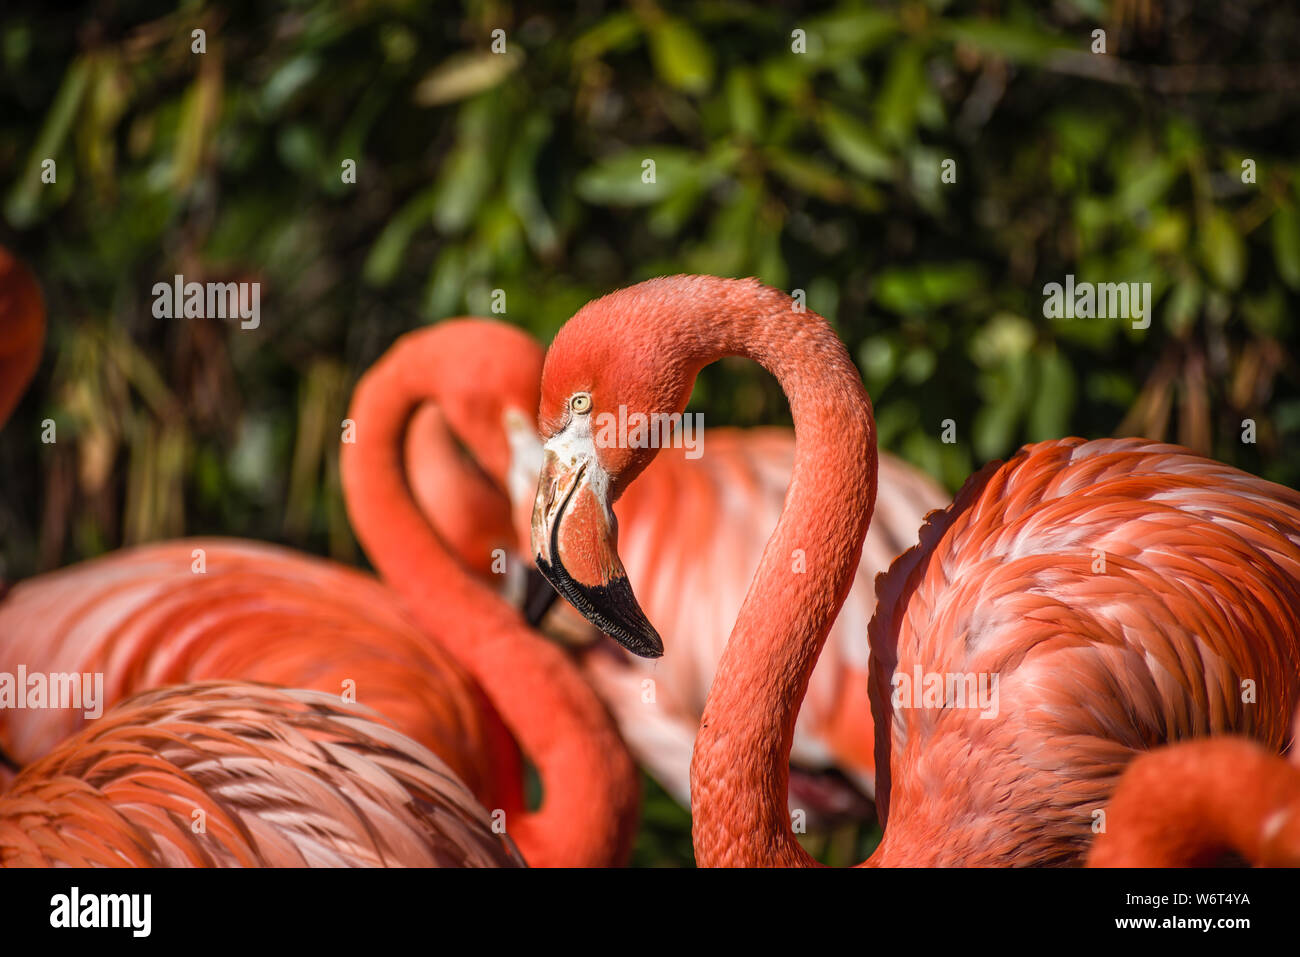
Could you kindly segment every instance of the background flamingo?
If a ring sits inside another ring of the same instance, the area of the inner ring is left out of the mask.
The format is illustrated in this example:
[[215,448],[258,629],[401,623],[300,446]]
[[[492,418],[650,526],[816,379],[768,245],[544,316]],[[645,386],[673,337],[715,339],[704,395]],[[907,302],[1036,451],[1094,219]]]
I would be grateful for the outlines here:
[[[372,577],[337,564],[271,545],[222,539],[191,539],[136,547],[18,583],[0,603],[0,659],[11,673],[20,662],[31,672],[103,673],[105,709],[141,690],[227,677],[343,695],[350,691],[358,702],[384,714],[404,733],[437,753],[489,808],[521,807],[518,754],[494,709],[452,656],[417,627],[390,591]],[[28,709],[0,708],[0,747],[21,766],[41,758],[85,723],[84,709]],[[203,573],[195,574],[196,554],[202,556]]]
[[[708,429],[699,458],[688,458],[682,449],[666,449],[619,502],[620,548],[632,586],[667,639],[668,653],[653,665],[599,641],[593,628],[561,603],[547,625],[578,644],[583,673],[615,716],[621,734],[641,764],[680,802],[688,804],[690,755],[699,719],[731,623],[741,605],[764,541],[776,525],[794,462],[794,436],[788,429]],[[516,407],[484,408],[486,363],[505,362],[516,371],[520,390],[539,393],[543,352],[531,338],[491,320],[460,320],[442,325],[442,334],[406,337],[393,350],[410,350],[412,364],[441,362],[448,372],[440,381],[440,407],[424,405],[414,415],[406,443],[406,475],[422,511],[444,540],[457,543],[463,563],[486,577],[494,550],[511,547],[504,493],[511,493],[524,543],[541,461],[533,418]],[[814,814],[871,812],[858,794],[874,793],[874,746],[866,681],[867,653],[861,638],[874,607],[874,577],[914,541],[925,512],[942,506],[948,497],[928,477],[890,456],[882,456],[877,518],[867,535],[855,583],[814,673],[796,730],[792,756],[791,805]],[[837,778],[805,773],[834,767],[846,773],[856,787],[842,786]],[[519,575],[508,576],[512,596],[522,601]]]
[[235,683],[208,683],[148,692],[130,699],[23,772],[0,800],[0,864],[7,866],[137,867],[150,866],[520,866],[522,861],[508,838],[493,832],[491,818],[449,768],[432,753],[395,731],[374,711],[341,705],[337,696]]
[[30,271],[6,249],[0,245],[0,425],[6,421],[21,397],[38,367],[44,341],[45,311],[40,289]]
[[[871,627],[871,690],[877,742],[877,799],[886,827],[873,864],[1037,864],[1079,861],[1089,842],[1093,811],[1103,807],[1126,763],[1141,751],[1178,739],[1238,731],[1275,750],[1284,746],[1300,680],[1300,494],[1173,447],[1132,440],[1066,440],[1036,444],[972,477],[950,508],[931,517],[920,538],[879,583],[880,605]],[[631,650],[653,657],[662,643],[634,599],[615,548],[611,505],[654,455],[654,449],[596,448],[591,417],[625,404],[631,412],[670,413],[683,410],[699,368],[725,355],[747,355],[775,373],[790,400],[799,442],[789,496],[724,653],[703,717],[692,764],[693,836],[700,864],[812,864],[792,834],[786,807],[787,765],[795,718],[817,655],[848,590],[875,499],[876,451],[870,402],[842,345],[821,317],[794,311],[788,296],[755,282],[680,275],[640,284],[587,305],[561,330],[547,356],[539,421],[547,450],[533,521],[538,564],[566,597]],[[905,707],[891,700],[894,676],[915,671],[1000,676],[1000,701],[991,720],[972,707]],[[810,557],[806,574],[794,572],[789,558],[796,548]]]
[[[566,792],[573,790],[585,810],[530,826],[517,748],[477,680],[485,667],[500,671],[493,685],[503,711],[517,710],[524,680],[532,708],[560,712],[571,704],[556,685],[531,686],[530,656],[539,652],[552,667],[557,652],[525,628],[499,598],[491,594],[423,596],[438,608],[417,628],[393,593],[370,578],[338,565],[270,546],[229,540],[183,540],[118,553],[21,583],[0,603],[0,652],[6,665],[24,664],[29,671],[104,672],[108,705],[136,691],[169,683],[216,678],[250,679],[341,694],[351,685],[360,700],[381,709],[412,737],[437,751],[488,806],[503,810],[530,862],[545,865],[620,864],[626,857],[635,820],[635,777],[629,759],[616,747],[597,752],[565,747],[564,734],[612,735],[608,719],[588,692],[582,711],[566,723],[557,718],[552,736],[533,736],[535,753],[554,747],[574,759],[557,778],[541,772],[551,806],[563,809]],[[0,710],[0,743],[12,765],[35,760],[80,726],[84,710]],[[458,654],[469,654],[473,642],[503,620],[516,632],[512,655],[496,661],[471,656],[466,669]],[[33,295],[21,289],[6,302],[29,303]],[[500,608],[484,619],[474,600]],[[432,535],[425,546],[445,554],[443,542]],[[202,549],[203,573],[195,574],[196,549]],[[449,653],[429,638],[448,639]]]
[[[387,583],[400,595],[420,626],[438,637],[482,687],[541,779],[543,795],[538,809],[514,815],[508,830],[531,864],[624,862],[631,849],[638,802],[636,770],[604,707],[560,648],[541,639],[494,591],[475,577],[449,550],[422,512],[406,478],[405,453],[413,420],[425,403],[439,406],[452,433],[471,437],[486,468],[504,473],[509,452],[502,424],[507,410],[524,408],[535,394],[535,369],[510,361],[513,341],[527,336],[511,327],[493,323],[488,348],[470,368],[455,344],[470,326],[454,320],[406,335],[368,370],[356,387],[348,417],[355,425],[355,442],[343,443],[340,465],[350,518],[361,543]],[[459,374],[472,374],[483,388],[476,394],[456,398],[443,390]]]

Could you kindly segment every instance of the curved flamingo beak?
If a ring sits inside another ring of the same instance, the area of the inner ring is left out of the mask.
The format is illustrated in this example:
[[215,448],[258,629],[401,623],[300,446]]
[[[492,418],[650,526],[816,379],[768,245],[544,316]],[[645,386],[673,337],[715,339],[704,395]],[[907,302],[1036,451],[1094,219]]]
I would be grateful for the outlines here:
[[618,524],[608,501],[609,476],[594,454],[594,449],[552,440],[545,449],[532,518],[532,545],[537,566],[558,592],[594,625],[637,656],[653,658],[663,655],[663,643],[637,602],[616,549]]

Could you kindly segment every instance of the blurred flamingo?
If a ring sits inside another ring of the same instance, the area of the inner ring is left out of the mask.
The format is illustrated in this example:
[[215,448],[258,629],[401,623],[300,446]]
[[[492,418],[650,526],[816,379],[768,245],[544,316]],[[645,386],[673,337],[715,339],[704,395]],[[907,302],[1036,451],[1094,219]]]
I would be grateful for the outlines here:
[[235,683],[207,683],[150,691],[128,700],[24,770],[0,800],[0,865],[21,867],[268,866],[519,866],[523,863],[508,837],[496,833],[486,810],[437,756],[394,730],[377,712],[342,705],[335,695]]
[[[524,333],[496,322],[485,330],[468,321],[448,321],[403,336],[359,381],[348,414],[355,441],[344,441],[340,464],[347,504],[356,534],[379,572],[425,630],[436,635],[485,691],[541,779],[543,794],[538,809],[515,815],[508,830],[531,864],[623,862],[630,852],[639,801],[635,768],[603,706],[562,650],[530,629],[515,611],[453,555],[423,513],[408,482],[405,458],[411,426],[423,405],[436,405],[454,435],[467,436],[481,463],[498,475],[506,470],[509,451],[502,423],[507,413],[517,414],[535,398],[537,369],[527,360],[513,361]],[[480,385],[479,393],[458,393],[446,384],[468,374]],[[456,343],[471,334],[483,353],[468,358]]]
[[[430,641],[392,594],[370,575],[280,547],[231,539],[187,539],[130,548],[17,583],[0,604],[0,665],[12,675],[21,664],[29,674],[75,673],[104,675],[102,709],[146,689],[213,679],[234,678],[345,695],[386,715],[404,733],[437,753],[489,808],[519,809],[521,774],[517,753],[497,715],[468,674],[438,642]],[[37,760],[83,727],[86,709],[30,709],[0,708],[0,747],[21,766]]]
[[[1090,841],[1093,812],[1103,808],[1126,764],[1140,752],[1180,739],[1239,732],[1276,751],[1285,745],[1300,677],[1300,494],[1175,447],[1134,440],[1063,440],[1027,446],[1005,464],[992,464],[970,479],[949,509],[930,517],[916,545],[877,584],[880,603],[870,628],[871,690],[876,735],[877,799],[886,831],[870,865],[1049,864],[1081,861]],[[692,763],[693,837],[701,865],[808,865],[814,863],[794,837],[786,806],[787,768],[796,714],[832,620],[849,590],[875,499],[876,451],[871,403],[843,346],[820,316],[795,311],[788,296],[755,282],[679,275],[643,283],[590,303],[563,327],[547,355],[539,420],[547,451],[532,524],[537,563],[567,599],[624,646],[645,657],[662,653],[662,641],[638,606],[619,558],[611,506],[656,453],[654,449],[597,445],[593,422],[613,410],[667,415],[683,410],[699,368],[725,355],[746,355],[776,374],[791,403],[798,441],[789,495],[728,642],[704,711]],[[988,701],[964,700],[948,689],[919,699],[904,689],[914,678],[927,688],[950,677],[985,679]],[[796,549],[806,555],[806,571],[791,564]]]
[[[230,540],[183,540],[130,549],[20,583],[0,602],[0,663],[6,671],[103,673],[107,706],[125,696],[160,684],[218,678],[237,678],[356,695],[400,723],[401,730],[439,753],[485,803],[504,812],[512,834],[530,862],[539,865],[606,865],[626,860],[636,817],[635,771],[603,710],[585,687],[575,705],[569,686],[558,682],[534,684],[537,673],[554,669],[557,650],[529,631],[501,599],[486,592],[432,594],[438,610],[416,626],[395,595],[371,578],[340,566],[266,545]],[[84,710],[0,709],[0,747],[12,765],[34,761],[82,724]],[[546,796],[542,812],[527,810],[518,749],[501,719],[512,726],[542,772]],[[494,661],[471,650],[494,627],[506,632],[496,640],[512,643],[513,654]],[[507,401],[512,383],[485,371],[484,386],[502,386],[496,401]],[[573,747],[566,734],[592,735],[594,747]],[[483,696],[483,668],[495,669],[490,696]],[[441,540],[430,534],[425,549],[447,555]],[[560,756],[560,770],[552,775],[548,749]],[[369,434],[373,432],[368,412],[360,428]],[[535,400],[535,385],[523,401],[525,407]]]
[[44,341],[45,309],[40,289],[30,271],[5,248],[0,246],[0,426],[7,420],[37,369]]
[[1136,758],[1127,768],[1106,809],[1105,828],[1094,842],[1088,858],[1089,867],[1182,867],[1213,866],[1227,860],[1242,860],[1254,866],[1300,866],[1300,715],[1298,711],[1289,763],[1251,740],[1231,736],[1172,744]]
[[[690,754],[703,706],[732,621],[741,606],[763,544],[777,522],[793,468],[795,438],[789,429],[708,429],[695,459],[683,449],[666,449],[618,503],[620,545],[630,581],[670,646],[662,661],[649,663],[594,639],[598,633],[565,605],[547,623],[576,645],[583,672],[615,716],[621,734],[641,764],[679,801],[688,805]],[[444,408],[479,403],[479,412],[462,411],[455,422],[422,406],[408,438],[406,473],[420,508],[445,540],[457,543],[463,563],[483,574],[496,550],[510,547],[504,496],[512,497],[524,552],[542,454],[532,415],[483,409],[485,362],[507,362],[519,372],[518,390],[539,394],[543,350],[526,335],[505,333],[491,320],[460,320],[443,335],[407,339],[393,349],[410,350],[412,364],[434,363],[445,350],[446,376],[439,379]],[[912,543],[925,513],[944,504],[948,496],[923,474],[888,455],[882,456],[877,518],[867,535],[854,584],[814,673],[796,729],[791,762],[791,806],[808,812],[810,825],[869,815],[874,784],[874,745],[866,680],[867,650],[861,639],[875,604],[873,578]],[[519,575],[508,576],[510,594],[520,601]]]

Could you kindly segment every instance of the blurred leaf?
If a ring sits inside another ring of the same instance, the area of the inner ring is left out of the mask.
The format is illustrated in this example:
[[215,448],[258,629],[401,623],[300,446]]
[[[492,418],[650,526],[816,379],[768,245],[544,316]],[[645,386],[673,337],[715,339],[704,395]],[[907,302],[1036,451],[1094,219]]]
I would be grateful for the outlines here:
[[279,113],[292,98],[314,80],[322,68],[322,61],[314,54],[303,54],[287,60],[272,73],[262,91],[261,104],[267,115],[273,116]]
[[736,132],[749,139],[757,139],[761,134],[763,119],[763,105],[752,70],[737,68],[728,72],[726,83],[726,96],[732,127]]
[[1191,278],[1179,281],[1175,286],[1172,293],[1168,299],[1164,314],[1166,326],[1173,335],[1180,335],[1195,322],[1202,302],[1203,290],[1200,282]]
[[1272,218],[1272,239],[1275,261],[1279,276],[1292,290],[1300,290],[1300,213],[1294,205],[1284,205],[1275,212]]
[[463,107],[457,119],[457,139],[454,147],[444,160],[439,174],[433,220],[441,233],[458,234],[469,226],[488,192],[496,173],[495,165],[484,162],[484,155],[493,151],[495,127],[500,117],[500,101],[489,94],[474,99]]
[[832,65],[863,57],[881,47],[899,31],[897,15],[891,11],[855,10],[841,10],[815,17],[807,23],[808,58],[818,65]]
[[[48,185],[41,182],[42,164],[45,159],[56,159],[82,101],[90,73],[91,61],[85,56],[72,61],[30,153],[23,175],[10,190],[6,205],[6,217],[15,228],[25,228],[35,220],[41,193]],[[69,182],[76,170],[64,168],[63,175]]]
[[1215,208],[1205,214],[1200,226],[1199,243],[1201,260],[1212,279],[1223,288],[1234,289],[1240,285],[1245,271],[1246,253],[1244,243],[1236,231],[1230,216],[1221,209]]
[[[580,173],[576,182],[577,193],[587,202],[604,205],[627,206],[644,205],[660,201],[683,189],[694,187],[706,172],[704,158],[697,153],[675,146],[648,145],[626,151],[601,161]],[[654,162],[654,182],[645,182],[648,176],[647,159]]]
[[538,156],[552,130],[552,123],[545,114],[539,112],[528,116],[513,146],[505,175],[508,196],[511,207],[523,225],[533,249],[542,255],[550,255],[557,249],[559,239],[555,225],[542,200],[537,187],[535,169]]
[[182,99],[180,125],[175,142],[172,170],[172,187],[178,191],[185,191],[196,175],[216,126],[222,103],[221,91],[222,76],[219,58],[213,53],[202,57],[197,77]]
[[436,192],[432,186],[413,197],[387,225],[379,235],[366,258],[363,268],[363,278],[372,285],[383,286],[391,282],[401,267],[405,251],[414,233],[420,226],[429,224],[435,206]]
[[578,61],[598,58],[613,50],[624,49],[632,45],[641,32],[640,22],[632,12],[620,11],[607,16],[595,26],[583,33],[574,40],[572,47],[573,58]]
[[878,276],[876,284],[876,299],[885,307],[899,313],[914,313],[932,310],[972,296],[982,287],[982,276],[977,266],[967,263],[946,264],[928,264],[911,268],[904,267],[885,270]]
[[1280,285],[1272,284],[1265,294],[1245,298],[1241,307],[1242,314],[1253,333],[1261,338],[1279,338],[1289,332],[1290,323],[1288,315],[1286,298]]
[[1030,407],[1026,427],[1028,441],[1035,442],[1062,437],[1068,434],[1076,397],[1076,386],[1074,373],[1070,364],[1060,351],[1054,348],[1047,348],[1037,355],[1037,389]]
[[951,40],[959,42],[982,52],[1004,57],[1014,62],[1029,64],[1039,63],[1054,51],[1064,45],[1065,39],[1029,25],[982,19],[944,21],[942,28],[943,34]]
[[918,105],[922,101],[925,81],[921,50],[910,42],[897,49],[891,61],[882,90],[876,102],[876,108],[878,127],[883,138],[894,143],[903,142],[910,137],[916,122]]
[[867,126],[848,114],[828,105],[820,114],[822,133],[830,149],[850,167],[868,178],[886,180],[892,177],[894,164],[887,152],[880,146]]
[[658,20],[649,27],[649,38],[652,57],[657,74],[667,85],[685,92],[697,94],[705,92],[712,84],[715,69],[713,52],[690,25],[683,20],[667,17]]
[[505,53],[479,52],[453,54],[428,73],[417,85],[413,93],[413,100],[418,106],[431,107],[470,98],[497,86],[522,64],[523,58],[516,45],[510,45]]

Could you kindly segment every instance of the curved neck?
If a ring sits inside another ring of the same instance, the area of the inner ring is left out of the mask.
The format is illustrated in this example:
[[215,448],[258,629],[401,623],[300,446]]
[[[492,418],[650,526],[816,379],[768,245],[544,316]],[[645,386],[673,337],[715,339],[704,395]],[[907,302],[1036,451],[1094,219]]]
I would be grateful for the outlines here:
[[349,415],[355,424],[355,442],[342,445],[341,468],[349,512],[361,543],[384,579],[398,592],[427,633],[437,638],[476,679],[540,775],[544,797],[537,811],[507,808],[506,828],[530,864],[537,866],[595,866],[622,863],[629,851],[637,810],[636,770],[602,706],[561,651],[533,634],[512,608],[460,566],[426,522],[407,483],[403,453],[407,427],[422,402],[438,402],[439,356],[420,346],[429,340],[410,336],[393,348],[363,377],[356,390]]
[[1300,770],[1250,740],[1226,738],[1186,742],[1140,756],[1130,765],[1106,811],[1106,830],[1097,837],[1089,861],[1090,866],[1159,867],[1210,866],[1225,855],[1234,852],[1255,866],[1297,866],[1300,862]]
[[[703,866],[803,866],[815,863],[796,841],[787,804],[789,757],[796,716],[821,647],[851,585],[874,506],[876,487],[876,444],[871,402],[842,343],[820,315],[797,311],[790,297],[755,282],[705,279],[678,280],[689,294],[661,298],[653,329],[687,367],[696,369],[723,356],[738,355],[756,360],[777,378],[790,402],[796,436],[794,468],[780,521],[768,542],[717,669],[695,743],[691,773],[693,836],[697,863]],[[657,308],[637,309],[640,322]]]

